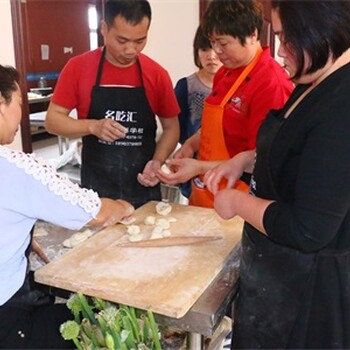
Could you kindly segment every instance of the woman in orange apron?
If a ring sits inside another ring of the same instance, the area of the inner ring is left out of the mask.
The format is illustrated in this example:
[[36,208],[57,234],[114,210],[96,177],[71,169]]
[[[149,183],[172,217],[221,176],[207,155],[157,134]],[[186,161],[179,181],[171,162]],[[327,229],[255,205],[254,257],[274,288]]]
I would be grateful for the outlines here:
[[[212,105],[205,101],[202,117],[202,120],[200,146],[198,156],[199,160],[207,161],[226,160],[231,158],[226,146],[223,127],[223,118],[226,105],[228,101],[258,62],[263,51],[261,47],[259,47],[255,57],[245,68],[238,78],[227,93],[222,101],[219,105]],[[192,180],[192,191],[189,204],[204,207],[213,207],[213,194],[204,186],[202,174]],[[245,182],[238,180],[234,187],[243,191],[248,191],[248,186]],[[222,180],[218,188],[226,188],[227,181]]]
[[[215,51],[223,65],[215,75],[212,92],[205,100],[200,133],[189,138],[175,155],[173,159],[167,162],[173,173],[169,174],[158,173],[159,179],[168,184],[182,183],[192,179],[192,192],[189,203],[193,205],[207,207],[213,207],[213,196],[205,187],[203,183],[203,175],[220,161],[226,160],[243,151],[255,149],[255,143],[256,135],[262,121],[270,109],[281,108],[293,90],[293,86],[283,68],[272,58],[268,47],[262,48],[259,38],[263,21],[262,9],[257,1],[229,1],[225,2],[211,2],[204,16],[202,25],[204,33],[208,36]],[[235,187],[246,191],[248,187],[244,182],[238,181]],[[226,187],[226,183],[222,182],[221,188]],[[197,155],[199,159],[191,159]]]

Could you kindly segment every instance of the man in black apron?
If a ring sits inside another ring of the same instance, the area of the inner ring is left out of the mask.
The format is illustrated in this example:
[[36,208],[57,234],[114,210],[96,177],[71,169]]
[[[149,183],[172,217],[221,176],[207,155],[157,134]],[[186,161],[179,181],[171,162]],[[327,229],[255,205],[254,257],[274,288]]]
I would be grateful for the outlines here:
[[[49,131],[69,137],[83,137],[81,186],[95,190],[104,197],[125,199],[137,208],[148,201],[161,199],[160,184],[156,172],[174,149],[178,140],[179,131],[177,115],[179,111],[177,104],[173,114],[164,118],[155,111],[149,100],[149,93],[145,84],[145,69],[150,69],[148,63],[144,67],[139,55],[146,43],[151,17],[150,4],[145,0],[109,0],[105,6],[105,19],[102,23],[102,32],[105,43],[95,72],[86,121],[62,119],[62,112],[67,117],[70,110],[62,107],[64,103],[57,103],[55,94],[48,112],[46,125]],[[135,84],[135,80],[118,80],[105,84],[102,77],[108,75],[112,65],[121,68],[137,67],[137,81],[141,82],[140,86]],[[155,141],[157,128],[155,112],[159,115],[163,129],[163,133],[158,142]],[[77,107],[79,115],[79,101]],[[90,70],[87,74],[93,74]]]
[[[146,187],[137,182],[137,175],[142,172],[146,164],[152,157],[155,150],[156,120],[147,100],[143,87],[105,87],[99,85],[104,61],[105,48],[100,63],[95,86],[92,91],[92,96],[88,119],[95,119],[112,118],[130,130],[135,129],[135,133],[127,133],[125,138],[110,142],[99,139],[95,136],[91,135],[83,137],[82,167],[81,172],[81,186],[96,190],[100,196],[112,198],[127,198],[130,203],[137,207],[150,200],[160,200],[160,183],[153,187]],[[141,77],[142,73],[140,65],[138,63]]]

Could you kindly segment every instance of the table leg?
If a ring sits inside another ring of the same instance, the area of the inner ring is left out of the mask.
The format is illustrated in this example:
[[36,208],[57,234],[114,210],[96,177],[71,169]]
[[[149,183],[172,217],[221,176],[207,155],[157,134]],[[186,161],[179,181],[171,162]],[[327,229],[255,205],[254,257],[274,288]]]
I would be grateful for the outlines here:
[[203,350],[204,348],[204,336],[200,334],[196,333],[189,332],[187,338],[187,350]]

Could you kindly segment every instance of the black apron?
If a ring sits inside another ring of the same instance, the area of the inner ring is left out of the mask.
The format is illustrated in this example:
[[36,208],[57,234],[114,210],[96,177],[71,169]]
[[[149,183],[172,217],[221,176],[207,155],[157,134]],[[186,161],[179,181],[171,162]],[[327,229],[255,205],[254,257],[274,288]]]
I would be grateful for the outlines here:
[[133,204],[136,208],[149,201],[161,199],[160,185],[153,187],[144,187],[137,180],[137,174],[142,173],[147,162],[152,159],[156,145],[155,139],[157,126],[155,116],[149,104],[145,94],[141,67],[139,61],[137,61],[142,82],[142,87],[120,87],[100,86],[100,82],[105,58],[105,47],[99,64],[95,85],[92,90],[90,107],[87,119],[95,119],[112,118],[129,129],[125,138],[112,142],[103,141],[92,135],[83,137],[81,180],[82,186],[97,191],[100,196],[115,199],[123,199]]
[[[350,253],[349,249],[339,250],[324,250],[318,253],[305,253],[273,242],[250,225],[245,222],[242,240],[242,252],[238,296],[235,304],[232,349],[248,348],[253,349],[291,348],[295,349],[318,348],[350,348]],[[257,196],[268,199],[280,199],[274,187],[269,165],[270,148],[274,139],[285,119],[275,111],[271,111],[262,125],[257,138],[257,156],[255,168],[251,183],[251,192]]]

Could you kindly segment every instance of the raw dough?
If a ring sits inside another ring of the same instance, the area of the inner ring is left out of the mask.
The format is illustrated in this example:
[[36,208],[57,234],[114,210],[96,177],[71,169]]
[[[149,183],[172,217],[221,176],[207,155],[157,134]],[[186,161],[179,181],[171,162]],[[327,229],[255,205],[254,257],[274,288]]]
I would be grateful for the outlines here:
[[127,231],[129,235],[136,235],[140,233],[140,231],[141,231],[139,226],[137,225],[130,225],[129,227],[128,225]]
[[171,212],[172,208],[172,207],[169,203],[163,202],[158,202],[156,206],[156,212],[160,215],[166,216],[167,215]]
[[48,234],[48,232],[42,227],[36,227],[35,226],[33,235],[34,237],[38,237],[47,236]]
[[63,246],[68,248],[72,248],[78,245],[93,235],[93,231],[89,229],[86,229],[86,230],[82,232],[78,232],[74,234],[69,238],[64,241],[63,242]]
[[81,233],[75,233],[77,234],[73,234],[70,238],[66,239],[63,243],[63,247],[64,246],[68,248],[72,248],[78,245],[87,239],[88,237]]
[[170,226],[170,224],[168,220],[164,218],[161,218],[156,220],[155,225],[158,226],[162,227],[162,229],[168,229]]
[[164,163],[161,167],[161,171],[166,174],[171,174],[172,172],[170,168]]
[[156,221],[156,218],[153,216],[147,216],[144,220],[144,224],[147,225],[154,225]]
[[163,229],[161,226],[155,226],[154,229],[153,229],[151,234],[154,235],[154,234],[157,235],[162,233]]
[[177,220],[177,219],[173,217],[171,217],[167,218],[167,219],[169,223],[176,222]]
[[158,239],[163,238],[163,237],[162,233],[159,233],[153,232],[151,236],[150,235],[150,239]]
[[164,237],[168,237],[171,236],[171,231],[167,230],[163,230],[162,232],[162,236]]
[[136,221],[136,218],[134,217],[128,217],[120,221],[121,224],[126,225],[130,225]]
[[130,242],[134,242],[141,241],[142,240],[142,236],[139,234],[131,234],[133,235],[129,235],[129,240]]

